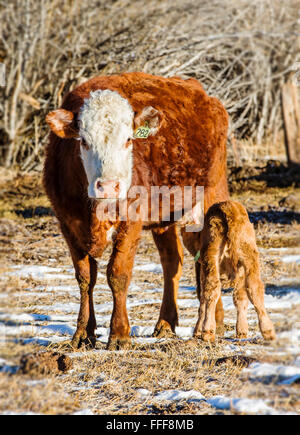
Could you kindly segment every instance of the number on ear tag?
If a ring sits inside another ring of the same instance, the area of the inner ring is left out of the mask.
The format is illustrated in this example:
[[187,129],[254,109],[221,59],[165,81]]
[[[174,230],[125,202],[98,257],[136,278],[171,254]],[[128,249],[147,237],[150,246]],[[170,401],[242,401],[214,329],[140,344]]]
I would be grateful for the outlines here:
[[150,129],[148,123],[144,123],[146,124],[137,128],[134,133],[134,138],[138,138],[147,139],[150,134]]

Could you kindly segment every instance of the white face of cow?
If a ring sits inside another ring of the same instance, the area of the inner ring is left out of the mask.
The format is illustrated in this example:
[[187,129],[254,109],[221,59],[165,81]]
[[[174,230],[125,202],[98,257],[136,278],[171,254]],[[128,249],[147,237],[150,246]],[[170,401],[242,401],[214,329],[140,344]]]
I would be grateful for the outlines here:
[[[147,126],[147,137],[157,134],[163,122],[163,114],[151,106],[144,107],[136,116],[129,102],[116,91],[106,90],[98,90],[90,93],[89,98],[85,99],[78,115],[78,125],[76,122],[74,113],[65,109],[58,109],[51,112],[47,115],[46,120],[53,132],[60,138],[81,140],[80,153],[88,183],[88,195],[92,198],[102,199],[106,201],[111,201],[119,199],[125,199],[132,182],[133,158],[133,145],[134,127]],[[146,138],[144,135],[138,137]]]
[[85,100],[78,117],[79,123],[79,136],[84,142],[81,146],[81,156],[88,181],[88,194],[90,198],[121,199],[125,199],[132,181],[132,169],[133,165],[132,148],[133,129],[134,113],[128,101],[119,95],[119,93],[108,90],[100,90],[90,93],[90,98]]

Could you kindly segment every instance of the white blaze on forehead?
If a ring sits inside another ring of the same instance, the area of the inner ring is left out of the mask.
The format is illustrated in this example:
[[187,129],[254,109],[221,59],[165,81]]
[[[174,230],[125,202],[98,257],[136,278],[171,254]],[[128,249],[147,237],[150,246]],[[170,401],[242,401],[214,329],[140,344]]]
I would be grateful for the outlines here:
[[79,133],[90,149],[81,147],[81,155],[89,184],[89,196],[95,197],[94,186],[96,180],[99,179],[103,181],[117,180],[120,182],[121,192],[120,197],[125,197],[131,184],[132,176],[132,145],[126,147],[126,143],[128,139],[133,137],[133,127],[134,113],[132,108],[128,101],[117,92],[108,90],[99,90],[90,93],[90,98],[85,100],[79,114]]

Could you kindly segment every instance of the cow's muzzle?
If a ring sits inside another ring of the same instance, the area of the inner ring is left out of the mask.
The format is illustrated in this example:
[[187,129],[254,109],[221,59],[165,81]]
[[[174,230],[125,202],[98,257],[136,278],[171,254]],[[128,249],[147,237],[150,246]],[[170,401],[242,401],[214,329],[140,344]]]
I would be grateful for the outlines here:
[[117,199],[119,198],[120,190],[120,182],[116,180],[104,181],[97,179],[94,186],[95,195],[97,199]]

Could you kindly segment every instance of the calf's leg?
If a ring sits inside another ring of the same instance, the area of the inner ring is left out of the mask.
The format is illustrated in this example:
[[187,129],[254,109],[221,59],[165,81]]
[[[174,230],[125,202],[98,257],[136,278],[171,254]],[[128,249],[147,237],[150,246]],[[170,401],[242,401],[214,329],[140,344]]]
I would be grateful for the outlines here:
[[237,319],[236,328],[237,338],[242,339],[247,338],[248,334],[248,330],[247,311],[249,301],[246,290],[245,285],[245,279],[244,270],[240,269],[238,272],[235,283],[235,286],[233,294],[233,298],[235,306],[237,310]]
[[152,232],[154,240],[159,252],[163,269],[164,283],[164,289],[162,305],[161,306],[159,318],[153,335],[157,337],[161,337],[171,335],[175,332],[175,327],[178,326],[178,317],[177,298],[179,282],[182,273],[183,253],[183,249],[175,226],[171,226],[168,230],[162,232],[158,230]]
[[276,338],[274,327],[266,311],[264,303],[264,286],[262,282],[260,277],[259,266],[259,257],[257,251],[252,251],[251,254],[248,253],[244,260],[246,280],[246,289],[249,300],[253,304],[255,309],[258,316],[260,330],[265,340],[272,340]]
[[194,336],[197,337],[201,336],[202,340],[212,342],[215,340],[216,328],[216,320],[215,315],[217,303],[221,296],[221,283],[219,275],[219,270],[218,247],[212,246],[201,254],[201,285],[200,300],[199,317],[194,332]]
[[142,228],[141,222],[122,222],[119,227],[117,235],[115,240],[112,254],[107,269],[107,275],[108,283],[112,291],[113,299],[113,309],[110,326],[110,335],[108,345],[109,350],[124,348],[130,344],[130,329],[126,306],[127,292],[131,279],[134,260],[135,255]]
[[[185,231],[183,228],[181,233],[184,245],[189,252],[195,257],[199,249],[199,245],[200,235],[199,233],[190,233]],[[217,329],[218,334],[222,334],[224,330],[224,312],[222,300],[220,295],[216,305],[215,317]],[[197,288],[197,294],[200,302],[201,296],[200,297],[201,290],[201,266],[199,261],[195,263],[195,268]]]

